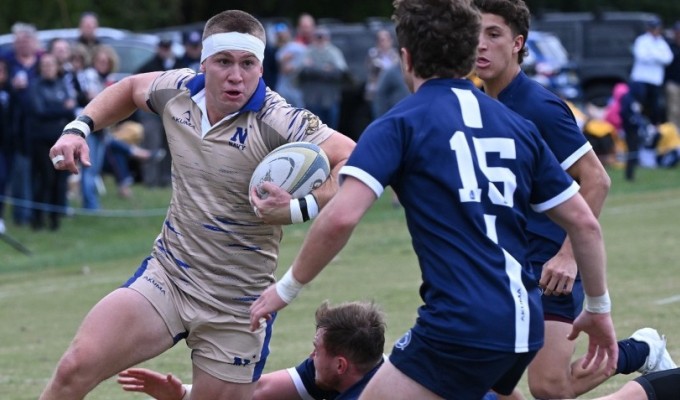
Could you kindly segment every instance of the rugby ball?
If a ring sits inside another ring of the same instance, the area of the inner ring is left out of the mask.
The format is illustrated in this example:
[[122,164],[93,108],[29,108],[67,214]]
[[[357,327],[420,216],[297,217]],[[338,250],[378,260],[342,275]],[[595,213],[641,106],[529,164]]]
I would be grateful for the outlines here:
[[249,194],[255,186],[258,190],[258,194],[262,199],[267,195],[258,188],[264,182],[271,182],[285,190],[295,198],[303,197],[323,184],[330,174],[330,166],[327,156],[318,145],[307,142],[293,142],[281,146],[271,151],[258,165],[253,172],[249,186]]

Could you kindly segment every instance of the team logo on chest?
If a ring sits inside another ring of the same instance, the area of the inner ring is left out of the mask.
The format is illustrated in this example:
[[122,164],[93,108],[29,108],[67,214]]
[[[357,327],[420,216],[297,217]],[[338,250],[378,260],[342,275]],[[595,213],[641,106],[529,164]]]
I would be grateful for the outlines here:
[[241,127],[237,127],[235,132],[230,138],[228,143],[230,146],[238,148],[240,150],[244,150],[246,146],[245,145],[246,140],[248,135],[248,129]]
[[174,115],[171,117],[176,123],[187,126],[195,130],[195,126],[192,121],[192,116],[190,111],[186,111],[179,117],[174,116]]

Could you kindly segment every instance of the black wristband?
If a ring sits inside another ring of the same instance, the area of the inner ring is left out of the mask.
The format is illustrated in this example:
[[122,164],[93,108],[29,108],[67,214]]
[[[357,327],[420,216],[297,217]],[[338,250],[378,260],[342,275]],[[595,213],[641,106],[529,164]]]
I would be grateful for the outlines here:
[[81,131],[77,129],[67,129],[62,132],[61,136],[63,136],[67,134],[72,134],[77,135],[83,138],[84,139],[86,138],[85,134]]
[[94,130],[94,122],[89,116],[85,115],[81,115],[77,117],[76,120],[86,123],[90,129],[91,132],[95,131]]
[[306,198],[302,197],[298,199],[303,220],[303,222],[310,220],[308,210]]

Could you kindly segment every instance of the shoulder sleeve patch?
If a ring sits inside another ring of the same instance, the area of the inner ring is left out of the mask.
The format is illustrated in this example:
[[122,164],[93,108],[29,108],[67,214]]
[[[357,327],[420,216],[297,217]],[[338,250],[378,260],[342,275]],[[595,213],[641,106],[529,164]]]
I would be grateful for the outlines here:
[[315,133],[319,130],[320,125],[320,121],[319,117],[309,111],[305,110],[303,114],[303,118],[306,122],[305,135],[311,135]]

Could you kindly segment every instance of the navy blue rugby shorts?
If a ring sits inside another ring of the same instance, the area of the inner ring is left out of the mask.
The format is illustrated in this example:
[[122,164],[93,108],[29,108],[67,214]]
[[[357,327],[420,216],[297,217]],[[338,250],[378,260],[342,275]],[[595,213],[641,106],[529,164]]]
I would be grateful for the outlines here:
[[[576,318],[582,311],[584,299],[584,293],[581,279],[577,276],[571,294],[558,296],[552,295],[541,295],[543,308],[544,320],[549,321],[557,321],[572,324]],[[540,280],[543,263],[531,263],[532,271],[537,280]]]
[[535,355],[535,351],[524,353],[509,353],[461,346],[433,341],[409,330],[393,347],[389,360],[397,369],[432,392],[446,399],[467,400],[480,400],[491,389],[503,395],[509,395],[520,380],[524,371]]

